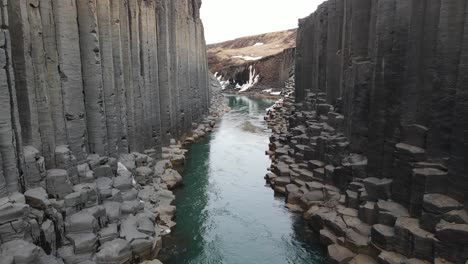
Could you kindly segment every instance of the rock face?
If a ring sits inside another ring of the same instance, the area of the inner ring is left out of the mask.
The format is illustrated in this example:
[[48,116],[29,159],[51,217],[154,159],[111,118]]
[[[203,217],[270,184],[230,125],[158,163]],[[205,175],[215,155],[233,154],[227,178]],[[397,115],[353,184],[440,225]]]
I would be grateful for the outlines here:
[[269,88],[282,88],[283,83],[294,73],[295,46],[296,30],[291,30],[268,33],[240,38],[220,43],[212,44],[208,45],[207,53],[210,70],[224,81],[228,82],[235,86],[237,84],[242,85],[249,81],[250,69],[250,65],[255,70],[255,74],[259,76],[259,82],[255,85],[260,88],[264,87]]
[[[266,177],[276,192],[287,194],[287,202],[299,206],[308,222],[320,235],[321,241],[328,246],[330,263],[345,262],[360,255],[366,255],[375,259],[380,263],[465,263],[468,259],[467,229],[468,189],[467,167],[468,161],[467,134],[468,124],[467,91],[468,1],[374,0],[328,0],[318,7],[317,11],[299,22],[296,52],[295,95],[282,98],[266,116],[272,131],[268,153],[272,159],[271,171]],[[318,191],[324,195],[314,195]]]
[[[175,168],[183,168],[185,160],[183,148],[172,138],[183,139],[186,134],[197,138],[212,130],[215,120],[215,109],[210,106],[214,97],[219,102],[219,95],[211,96],[220,86],[209,77],[203,26],[199,14],[201,0],[1,0],[0,6],[0,254],[2,263],[128,263],[154,259],[161,247],[161,230],[174,226],[174,196],[167,188],[180,184],[181,176],[169,166],[157,169],[157,161],[163,157],[173,163]],[[199,125],[200,129],[192,133],[192,129]],[[205,117],[211,111],[212,117]]]
[[[299,24],[296,54],[296,102],[303,102],[308,93],[325,93],[326,103],[336,106],[336,110],[345,117],[343,133],[349,138],[351,151],[368,155],[368,176],[379,178],[390,178],[395,160],[395,144],[400,143],[425,150],[421,153],[413,153],[416,159],[440,161],[448,168],[447,182],[452,194],[459,200],[465,199],[468,192],[467,167],[468,150],[466,146],[467,119],[468,113],[466,92],[468,83],[466,77],[467,63],[467,1],[423,1],[417,0],[405,1],[393,0],[369,1],[330,0],[325,2],[310,16],[301,20]],[[406,157],[399,157],[396,162],[401,162]],[[413,152],[415,148],[407,150]]]
[[[169,144],[169,139],[176,138],[191,130],[192,122],[199,122],[209,109],[210,93],[203,27],[199,15],[200,1],[147,1],[133,0],[105,1],[5,0],[1,4],[2,16],[1,50],[2,78],[1,103],[2,109],[0,124],[1,147],[0,194],[4,194],[26,188],[41,187],[37,184],[46,177],[45,169],[60,168],[84,163],[88,153],[116,157],[120,154],[155,148],[160,155],[160,146]],[[64,165],[64,157],[58,150],[58,146],[66,146],[70,153]],[[21,172],[26,172],[20,181]]]

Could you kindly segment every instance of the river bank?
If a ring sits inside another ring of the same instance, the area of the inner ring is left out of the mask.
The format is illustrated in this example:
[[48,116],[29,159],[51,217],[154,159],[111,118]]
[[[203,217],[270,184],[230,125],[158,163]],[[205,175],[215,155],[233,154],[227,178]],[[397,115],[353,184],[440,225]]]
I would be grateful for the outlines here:
[[[446,173],[446,167],[424,160],[423,149],[411,146],[409,142],[418,142],[417,127],[407,127],[405,133],[412,136],[396,146],[394,154],[398,162],[395,170],[397,179],[380,179],[367,176],[367,157],[349,151],[349,143],[343,133],[344,116],[338,113],[339,109],[325,103],[325,93],[308,93],[302,103],[295,103],[294,96],[283,98],[267,113],[266,120],[273,133],[270,139],[268,154],[272,160],[270,171],[265,178],[271,185],[275,192],[286,197],[286,206],[292,211],[300,214],[314,231],[321,244],[327,247],[329,263],[465,263],[468,253],[461,236],[466,238],[468,218],[462,204],[449,197],[430,190],[434,190],[443,185],[442,179]],[[411,187],[400,182],[412,167],[416,168],[412,171],[414,180],[412,194],[420,203],[411,205],[411,211],[405,206],[392,200],[395,194]],[[419,187],[427,190],[419,194]],[[419,214],[415,214],[415,208],[420,208]]]
[[225,263],[229,264],[244,263],[314,263],[323,263],[323,252],[313,239],[311,232],[301,218],[290,213],[284,206],[284,200],[279,197],[274,197],[273,193],[258,176],[265,174],[270,160],[263,154],[270,133],[263,118],[265,111],[273,104],[273,100],[251,98],[243,96],[228,96],[225,99],[231,110],[222,117],[211,133],[196,143],[189,146],[185,157],[184,186],[175,190],[177,209],[175,213],[177,225],[172,233],[163,238],[164,247],[160,257],[165,264],[200,263]]

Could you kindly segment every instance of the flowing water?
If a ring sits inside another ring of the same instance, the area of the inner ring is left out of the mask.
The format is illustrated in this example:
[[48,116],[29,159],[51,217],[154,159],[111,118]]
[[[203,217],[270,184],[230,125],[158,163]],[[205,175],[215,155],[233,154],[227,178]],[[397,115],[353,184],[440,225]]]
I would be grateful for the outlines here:
[[303,264],[325,263],[323,248],[314,241],[311,232],[300,216],[290,213],[284,206],[284,199],[274,196],[272,189],[265,185],[264,177],[270,162],[264,151],[268,148],[269,132],[263,119],[266,109],[272,105],[274,101],[235,96],[226,97],[232,110],[224,115],[217,129],[209,136],[189,148],[184,176],[184,187],[176,191],[177,212],[176,217],[177,226],[171,235],[164,239],[164,251],[161,258],[165,264],[282,264],[290,263]]

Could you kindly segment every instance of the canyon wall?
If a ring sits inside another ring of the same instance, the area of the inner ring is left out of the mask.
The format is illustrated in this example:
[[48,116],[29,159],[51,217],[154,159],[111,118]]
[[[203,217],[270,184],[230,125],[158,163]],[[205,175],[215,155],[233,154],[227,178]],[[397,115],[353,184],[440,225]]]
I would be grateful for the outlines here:
[[0,162],[0,195],[25,190],[30,181],[25,160],[26,150],[37,150],[37,154],[44,159],[46,169],[57,167],[57,147],[67,146],[76,159],[76,163],[82,163],[88,154],[116,157],[120,154],[155,148],[157,152],[173,138],[177,138],[192,128],[192,122],[198,122],[208,110],[210,95],[205,43],[203,29],[199,14],[200,0],[157,1],[129,0],[76,0],[71,1],[53,0],[3,0],[1,8],[1,78]]
[[240,65],[234,65],[220,69],[217,75],[223,76],[222,80],[231,80],[232,83],[246,84],[250,78],[250,67],[254,67],[255,75],[260,75],[259,82],[254,86],[259,89],[272,88],[281,88],[284,86],[284,82],[294,75],[295,57],[295,48],[288,48],[278,54],[273,55],[254,61],[244,63]]
[[303,213],[311,227],[320,234],[321,243],[327,245],[330,263],[427,263],[465,263],[468,259],[468,115],[468,0],[328,0],[319,6],[315,13],[299,21],[296,52],[296,80],[295,99],[285,98],[269,115],[269,123],[273,130],[269,152],[273,159],[271,170],[267,177],[277,192],[286,194],[288,207]]
[[420,126],[425,136],[418,146],[426,150],[428,160],[441,163],[448,167],[447,181],[450,195],[462,201],[468,199],[468,155],[467,88],[468,4],[465,0],[404,1],[400,0],[329,0],[318,7],[316,12],[301,20],[298,32],[296,71],[296,100],[302,102],[308,93],[326,93],[326,103],[335,106],[345,119],[344,133],[350,140],[351,151],[368,155],[368,175],[380,178],[390,177],[395,161],[394,153],[396,144],[414,135],[404,135],[409,126]]

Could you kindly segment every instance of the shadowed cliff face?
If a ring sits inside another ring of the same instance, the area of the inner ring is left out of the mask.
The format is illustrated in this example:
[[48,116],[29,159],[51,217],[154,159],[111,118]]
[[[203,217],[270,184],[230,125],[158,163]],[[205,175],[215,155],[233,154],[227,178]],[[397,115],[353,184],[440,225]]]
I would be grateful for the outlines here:
[[420,146],[426,150],[428,160],[440,162],[447,166],[450,194],[459,199],[466,199],[468,191],[467,165],[468,161],[468,126],[467,89],[468,19],[467,15],[468,5],[466,1],[428,1],[370,0],[358,1],[330,0],[320,5],[316,12],[301,20],[298,30],[296,56],[296,92],[298,102],[302,102],[309,92],[326,94],[324,103],[336,106],[346,119],[345,129],[353,151],[367,154],[369,159],[368,173],[377,177],[391,177],[394,160],[395,144],[404,141],[408,136],[408,126],[416,125],[423,126],[424,137]]
[[57,165],[57,147],[67,145],[79,164],[89,153],[115,157],[119,154],[154,148],[158,153],[161,146],[169,143],[170,138],[177,138],[192,128],[192,122],[198,122],[203,114],[207,114],[210,95],[205,43],[203,27],[199,16],[200,0],[194,0],[144,0],[76,0],[71,1],[53,0],[8,0],[1,3],[0,61],[1,65],[0,120],[0,193],[19,190],[18,175],[25,176],[23,148],[38,150],[37,155],[44,157],[47,170]]

